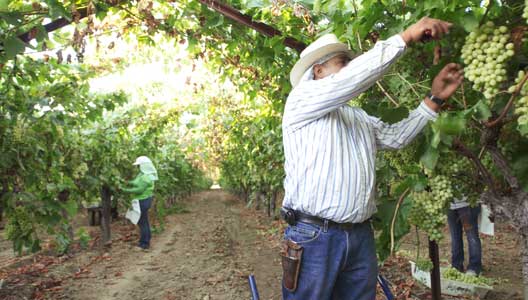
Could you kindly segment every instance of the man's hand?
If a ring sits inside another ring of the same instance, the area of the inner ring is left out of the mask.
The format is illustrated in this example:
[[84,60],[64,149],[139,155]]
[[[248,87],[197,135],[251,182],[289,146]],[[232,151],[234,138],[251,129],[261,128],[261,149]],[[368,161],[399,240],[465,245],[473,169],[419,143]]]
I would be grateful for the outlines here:
[[432,85],[431,91],[433,95],[445,100],[446,100],[453,94],[463,81],[463,70],[461,66],[457,64],[453,63],[449,63],[440,71],[434,79]]
[[401,35],[403,39],[408,46],[414,42],[425,41],[431,39],[437,40],[441,39],[443,35],[447,34],[452,24],[441,20],[424,17],[416,23],[412,25],[404,31]]
[[[433,80],[431,91],[433,95],[442,99],[447,100],[457,89],[463,81],[464,77],[463,74],[463,70],[461,66],[457,64],[453,63],[449,63],[441,70]],[[431,108],[436,111],[437,111],[441,108],[436,104],[426,97],[426,104]]]

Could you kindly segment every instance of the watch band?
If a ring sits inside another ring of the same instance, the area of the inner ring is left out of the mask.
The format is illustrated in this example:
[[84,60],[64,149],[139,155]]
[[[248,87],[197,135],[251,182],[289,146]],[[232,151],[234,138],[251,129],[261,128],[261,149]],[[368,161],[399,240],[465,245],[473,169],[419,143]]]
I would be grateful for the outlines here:
[[440,98],[435,96],[434,96],[430,91],[427,95],[428,98],[435,103],[440,106],[442,106],[444,105],[446,101]]

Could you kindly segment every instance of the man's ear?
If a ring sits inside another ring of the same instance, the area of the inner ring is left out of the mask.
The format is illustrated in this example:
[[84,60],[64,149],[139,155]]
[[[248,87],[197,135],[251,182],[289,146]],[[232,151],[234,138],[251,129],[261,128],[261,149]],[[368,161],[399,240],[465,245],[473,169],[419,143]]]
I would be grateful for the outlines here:
[[323,66],[319,64],[315,65],[313,67],[314,78],[315,80],[320,79],[323,72]]

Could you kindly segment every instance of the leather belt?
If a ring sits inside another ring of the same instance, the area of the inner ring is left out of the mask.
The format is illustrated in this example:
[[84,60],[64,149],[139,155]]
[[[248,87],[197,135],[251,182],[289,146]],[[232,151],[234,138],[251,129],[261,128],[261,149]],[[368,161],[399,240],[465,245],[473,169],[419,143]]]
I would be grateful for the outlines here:
[[[283,208],[284,212],[281,213],[281,215],[286,222],[291,225],[295,225],[296,222],[300,222],[312,224],[328,228],[338,228],[344,230],[349,230],[353,229],[358,226],[371,221],[369,219],[361,223],[338,223],[331,220],[325,219],[310,215],[291,209]],[[294,216],[294,220],[292,220],[292,215]],[[288,218],[288,212],[290,213]]]

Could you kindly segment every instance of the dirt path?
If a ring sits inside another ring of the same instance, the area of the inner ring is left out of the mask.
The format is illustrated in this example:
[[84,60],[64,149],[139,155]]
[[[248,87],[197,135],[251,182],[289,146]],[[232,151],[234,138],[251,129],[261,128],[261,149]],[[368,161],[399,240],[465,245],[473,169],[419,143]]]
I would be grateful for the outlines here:
[[85,276],[81,275],[62,285],[68,287],[60,297],[64,299],[102,300],[125,299],[137,300],[158,299],[251,299],[246,277],[251,273],[255,274],[261,299],[280,299],[280,267],[277,253],[272,242],[266,242],[259,228],[263,228],[262,222],[270,222],[245,209],[241,203],[226,193],[219,191],[208,191],[193,196],[185,204],[190,213],[169,216],[165,231],[159,235],[155,235],[152,242],[152,249],[148,252],[136,250],[132,245],[135,239],[124,247],[118,244],[114,245],[111,251],[103,255],[102,263],[92,266]]
[[[193,195],[182,203],[188,213],[176,214],[167,217],[164,231],[153,236],[152,249],[146,253],[135,248],[138,238],[137,227],[124,220],[115,221],[112,225],[113,245],[106,252],[94,246],[91,250],[76,251],[70,256],[55,257],[50,250],[18,258],[13,256],[9,242],[0,239],[0,299],[13,300],[18,299],[113,300],[121,299],[132,300],[223,300],[251,299],[247,279],[250,274],[255,274],[260,294],[262,300],[272,300],[281,299],[281,272],[278,249],[285,224],[269,219],[262,211],[246,208],[243,202],[220,190],[210,190]],[[506,280],[487,296],[487,300],[521,299],[522,284],[517,236],[507,225],[500,225],[494,238],[483,238],[484,272],[486,276]],[[393,283],[393,292],[401,299],[430,299],[430,291],[414,282],[411,275],[408,260],[415,251],[414,235],[409,235],[403,241],[401,249],[410,255],[400,255],[387,260],[380,271]],[[442,264],[448,265],[449,243],[447,238],[440,243]],[[96,242],[100,232],[98,227],[86,227]],[[420,253],[427,254],[427,245],[423,241]],[[76,220],[79,225],[87,223],[81,218]],[[443,296],[443,300],[453,300],[454,298]],[[381,290],[377,299],[384,299]]]

